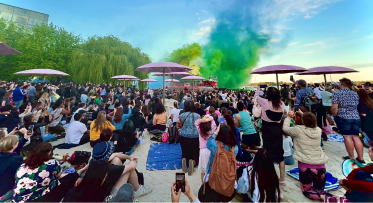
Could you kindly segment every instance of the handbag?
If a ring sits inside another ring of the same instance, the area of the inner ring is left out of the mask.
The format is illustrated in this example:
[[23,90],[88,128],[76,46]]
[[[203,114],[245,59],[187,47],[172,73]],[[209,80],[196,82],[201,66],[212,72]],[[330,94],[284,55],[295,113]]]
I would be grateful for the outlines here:
[[254,117],[259,118],[261,117],[262,113],[262,108],[260,104],[258,103],[257,98],[257,96],[254,100],[254,105],[252,111]]
[[88,162],[91,156],[91,152],[85,151],[76,151],[71,155],[70,160],[71,165],[88,164]]
[[[178,127],[178,129],[181,129],[183,126],[188,117],[190,116],[192,112],[190,112],[187,117],[186,117],[182,123],[180,122],[177,123]],[[180,116],[180,120],[181,122],[181,118]],[[194,117],[193,118],[194,120]]]

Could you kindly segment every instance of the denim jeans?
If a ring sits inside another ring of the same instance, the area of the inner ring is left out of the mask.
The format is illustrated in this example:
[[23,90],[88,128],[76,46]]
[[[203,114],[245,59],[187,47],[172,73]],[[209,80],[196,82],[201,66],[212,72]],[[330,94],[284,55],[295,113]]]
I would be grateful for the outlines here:
[[295,161],[293,157],[293,149],[291,149],[291,156],[289,157],[285,157],[284,155],[284,159],[285,165],[292,165],[296,162]]
[[21,106],[22,102],[22,100],[18,101],[14,101],[14,104],[17,108],[18,110],[20,106]]

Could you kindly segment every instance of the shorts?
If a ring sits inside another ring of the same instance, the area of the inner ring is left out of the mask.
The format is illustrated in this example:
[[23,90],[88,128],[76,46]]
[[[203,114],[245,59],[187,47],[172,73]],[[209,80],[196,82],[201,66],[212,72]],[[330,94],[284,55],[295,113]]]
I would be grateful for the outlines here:
[[361,121],[360,119],[345,119],[337,117],[336,116],[335,121],[336,123],[340,134],[344,136],[359,136],[360,131]]
[[261,146],[261,141],[258,133],[253,133],[255,134],[244,134],[242,135],[242,139],[241,143],[242,143],[248,146],[248,147],[253,146]]
[[331,106],[325,106],[326,112],[326,114],[332,115],[331,108]]
[[209,159],[211,152],[208,148],[201,148],[200,151],[199,160],[198,171],[201,173],[206,173],[207,163],[208,165]]

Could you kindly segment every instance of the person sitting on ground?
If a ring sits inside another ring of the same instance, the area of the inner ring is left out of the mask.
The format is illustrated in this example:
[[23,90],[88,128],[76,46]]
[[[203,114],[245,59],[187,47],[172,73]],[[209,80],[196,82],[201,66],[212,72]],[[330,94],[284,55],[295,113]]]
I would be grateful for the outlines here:
[[114,114],[114,115],[112,119],[112,123],[115,127],[116,130],[121,130],[127,119],[128,118],[131,116],[132,110],[133,109],[129,108],[128,113],[129,114],[123,114],[123,109],[122,107],[118,107]]
[[163,131],[165,131],[166,130],[167,114],[163,105],[159,103],[155,103],[157,104],[154,107],[153,125],[147,129],[149,130],[147,131],[153,131],[151,130],[157,129]]
[[178,109],[178,103],[176,100],[173,105],[174,105],[174,107],[171,111],[171,119],[173,123],[174,126],[176,126],[177,122],[178,122],[180,113],[180,109]]
[[[16,171],[21,165],[24,159],[20,156],[20,152],[22,148],[32,134],[27,134],[26,128],[23,128],[18,131],[15,129],[8,135],[6,130],[1,130],[0,133],[0,201],[7,192],[12,190],[14,186]],[[21,134],[19,139],[16,133]]]
[[135,129],[139,129],[139,132],[141,132],[143,131],[146,124],[146,121],[144,117],[139,108],[135,107],[132,111],[132,115],[127,119],[130,120],[133,122],[134,128]]
[[16,178],[14,190],[13,201],[18,202],[34,201],[41,202],[60,202],[61,200],[74,185],[76,181],[79,177],[88,167],[81,169],[76,172],[67,175],[62,178],[60,178],[62,172],[58,162],[54,159],[52,159],[52,145],[49,143],[40,143],[19,168],[16,174]]
[[262,202],[280,202],[280,196],[279,180],[276,171],[274,167],[272,158],[265,148],[263,148],[258,150],[251,165],[247,166],[247,168],[244,166],[238,169],[237,173],[242,170],[242,176],[239,180],[239,186],[236,192],[243,194],[247,194],[250,200],[255,203]]
[[50,134],[55,134],[59,135],[65,132],[65,130],[59,123],[65,113],[66,115],[70,114],[70,102],[67,103],[67,109],[65,109],[63,108],[64,104],[61,99],[60,99],[56,101],[52,107],[52,111],[50,113],[51,117],[50,118],[50,122],[48,130],[52,133]]
[[70,125],[67,130],[65,139],[65,143],[70,144],[77,144],[82,145],[90,141],[89,131],[84,123],[81,122],[84,117],[82,114],[78,113],[77,112],[74,116],[74,120]]
[[302,118],[302,123],[305,125],[297,125],[293,127],[290,127],[290,123],[292,118],[294,118],[295,114],[292,110],[288,114],[288,115],[283,124],[283,132],[293,137],[294,147],[294,159],[298,160],[299,176],[300,183],[302,192],[304,196],[312,200],[322,201],[320,195],[322,195],[325,187],[326,175],[326,170],[325,165],[328,161],[328,157],[323,151],[320,145],[322,131],[317,125],[317,120],[314,114],[310,112],[303,113]]
[[98,114],[97,118],[91,123],[90,128],[90,143],[91,147],[94,147],[97,143],[101,142],[100,137],[100,135],[103,130],[108,128],[112,130],[113,132],[115,129],[115,128],[106,118],[106,112],[104,111],[99,111]]
[[[346,190],[345,197],[338,197],[332,194],[328,193],[321,195],[321,199],[325,202],[373,202],[373,177],[372,179],[373,171],[373,163],[364,167],[357,168],[352,170],[345,179],[340,179],[339,184]],[[373,143],[371,140],[370,144],[370,148],[368,150],[369,159],[373,160]]]
[[136,132],[132,120],[127,120],[127,121],[124,125],[122,130],[120,131],[118,136],[116,145],[115,152],[121,152],[126,154],[127,155],[131,155],[136,147],[134,146],[140,144],[139,133],[139,131]]
[[[95,145],[92,152],[92,156],[91,163],[97,161],[105,161],[109,163],[109,171],[108,180],[104,183],[105,187],[106,194],[103,196],[107,196],[112,192],[116,193],[112,189],[114,186],[117,191],[123,184],[130,183],[133,187],[135,192],[134,196],[137,197],[149,194],[152,190],[151,186],[140,185],[138,181],[138,177],[135,170],[137,166],[138,159],[124,154],[118,153],[114,153],[115,147],[113,142],[109,141],[105,141]],[[102,136],[106,136],[102,138],[105,140],[110,140],[112,135],[112,133],[108,133],[109,129],[106,129]],[[129,164],[123,165],[123,164],[126,159],[130,160]]]
[[102,160],[91,163],[82,181],[78,186],[71,189],[65,197],[64,196],[63,202],[133,202],[134,196],[134,189],[132,185],[127,183],[123,185],[119,185],[124,182],[117,181],[110,191],[108,190],[111,189],[107,187],[109,180],[109,171],[111,176],[113,174],[110,170],[109,163]]

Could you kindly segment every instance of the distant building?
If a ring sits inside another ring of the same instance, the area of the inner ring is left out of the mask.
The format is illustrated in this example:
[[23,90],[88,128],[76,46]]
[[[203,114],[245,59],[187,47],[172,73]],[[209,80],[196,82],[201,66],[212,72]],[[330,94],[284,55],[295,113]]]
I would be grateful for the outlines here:
[[32,27],[36,25],[37,24],[43,23],[47,25],[48,23],[49,15],[38,12],[25,9],[5,4],[1,3],[0,4],[0,18],[3,18],[8,21],[12,21],[16,23],[26,25],[30,27]]

